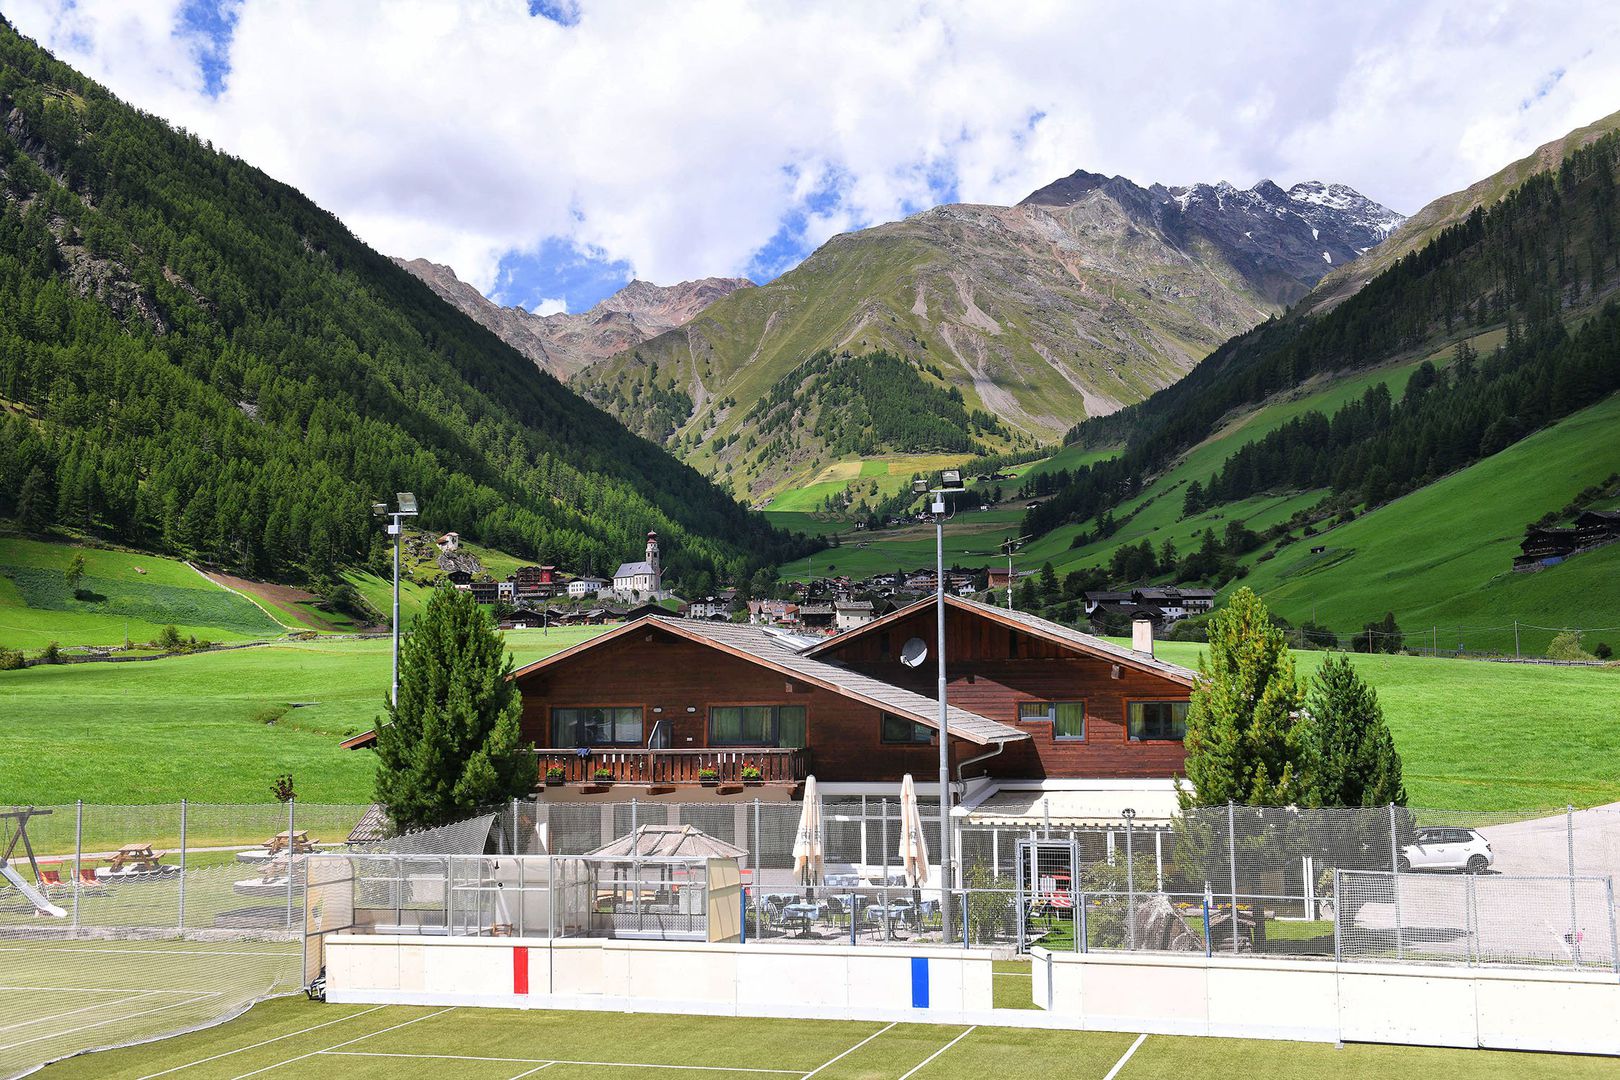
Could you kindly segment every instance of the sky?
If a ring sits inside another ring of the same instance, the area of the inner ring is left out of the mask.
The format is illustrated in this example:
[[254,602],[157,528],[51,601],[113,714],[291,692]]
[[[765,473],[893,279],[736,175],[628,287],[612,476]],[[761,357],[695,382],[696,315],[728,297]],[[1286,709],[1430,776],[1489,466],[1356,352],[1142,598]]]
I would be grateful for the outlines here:
[[777,2],[592,0],[0,0],[13,25],[125,99],[296,186],[383,253],[444,263],[495,300],[541,313],[583,310],[635,277],[664,284],[706,276],[777,277],[833,235],[955,201],[1008,204],[1076,168],[1162,184],[1340,181],[1403,213],[1481,178],[1541,144],[1620,108],[1620,4],[1469,2],[1249,3],[913,0]]

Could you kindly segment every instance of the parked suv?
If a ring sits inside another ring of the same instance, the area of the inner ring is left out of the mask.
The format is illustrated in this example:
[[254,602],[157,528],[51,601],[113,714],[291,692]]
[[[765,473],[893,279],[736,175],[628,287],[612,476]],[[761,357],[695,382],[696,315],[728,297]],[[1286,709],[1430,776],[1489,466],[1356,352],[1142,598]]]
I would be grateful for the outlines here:
[[1474,873],[1483,872],[1495,862],[1490,843],[1475,829],[1440,827],[1427,827],[1417,829],[1413,843],[1404,846],[1398,859],[1398,870],[1464,870]]

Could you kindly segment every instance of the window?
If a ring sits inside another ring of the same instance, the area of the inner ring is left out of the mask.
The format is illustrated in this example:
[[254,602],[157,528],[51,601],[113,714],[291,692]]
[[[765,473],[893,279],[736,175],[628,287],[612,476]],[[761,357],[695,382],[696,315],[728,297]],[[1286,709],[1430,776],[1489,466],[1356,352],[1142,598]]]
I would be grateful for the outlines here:
[[551,713],[553,745],[557,747],[588,747],[610,745],[626,746],[642,744],[643,710],[639,707],[570,707],[566,708],[553,708]]
[[929,744],[932,740],[932,729],[923,724],[885,712],[881,717],[881,741],[886,744]]
[[806,708],[801,705],[760,706],[717,706],[710,709],[708,740],[710,746],[765,746],[802,749],[806,744]]
[[1181,741],[1185,738],[1186,720],[1189,704],[1185,701],[1149,701],[1130,703],[1128,711],[1128,724],[1129,736],[1132,741]]
[[1051,722],[1053,738],[1063,740],[1083,740],[1085,736],[1085,706],[1083,702],[1022,702],[1019,706],[1019,721]]

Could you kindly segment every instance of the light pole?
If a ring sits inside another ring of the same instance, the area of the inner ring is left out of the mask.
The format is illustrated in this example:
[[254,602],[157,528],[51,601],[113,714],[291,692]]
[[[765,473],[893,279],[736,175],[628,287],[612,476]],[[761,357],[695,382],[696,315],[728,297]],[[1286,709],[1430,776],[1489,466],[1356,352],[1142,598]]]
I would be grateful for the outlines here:
[[964,490],[960,475],[957,470],[944,470],[938,488],[929,488],[926,479],[914,481],[913,492],[931,495],[930,509],[936,523],[936,586],[938,693],[940,842],[942,942],[950,940],[950,892],[953,884],[952,855],[951,799],[949,773],[945,592],[943,560],[943,524],[946,514],[945,494]]
[[402,519],[417,515],[419,511],[416,496],[410,492],[397,492],[397,509],[390,511],[385,503],[372,503],[372,511],[375,516],[389,519],[385,527],[386,533],[393,537],[392,629],[392,673],[390,703],[396,707],[399,683],[400,629],[400,603],[399,598]]

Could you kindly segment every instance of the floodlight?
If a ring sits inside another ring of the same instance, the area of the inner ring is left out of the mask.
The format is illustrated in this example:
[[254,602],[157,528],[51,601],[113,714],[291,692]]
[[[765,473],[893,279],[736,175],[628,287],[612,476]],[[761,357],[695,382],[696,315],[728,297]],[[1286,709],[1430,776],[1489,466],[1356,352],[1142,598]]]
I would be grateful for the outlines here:
[[371,503],[371,510],[375,517],[384,517],[387,515],[387,507],[385,503]]
[[912,490],[914,494],[922,494],[928,492],[928,482],[924,479],[915,479],[912,483]]
[[396,496],[400,513],[413,515],[418,513],[417,497],[412,492],[397,492]]
[[945,490],[962,490],[964,486],[961,478],[961,474],[959,470],[944,470],[941,475],[941,488]]

